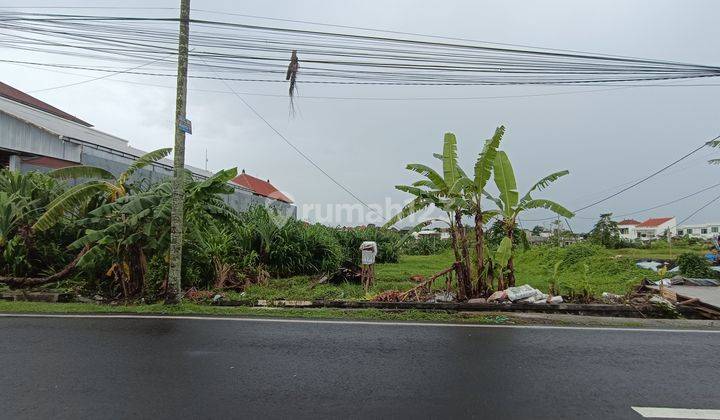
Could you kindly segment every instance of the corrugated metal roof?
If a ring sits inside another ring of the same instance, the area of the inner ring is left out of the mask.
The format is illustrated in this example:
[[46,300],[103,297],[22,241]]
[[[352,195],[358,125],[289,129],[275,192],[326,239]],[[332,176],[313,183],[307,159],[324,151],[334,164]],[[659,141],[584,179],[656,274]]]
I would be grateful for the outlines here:
[[75,122],[88,127],[91,127],[92,125],[76,117],[50,105],[30,95],[4,83],[0,82],[0,97],[7,98],[15,102],[21,103],[26,105],[43,111],[57,116],[61,118]]
[[128,142],[125,140],[79,123],[68,120],[30,106],[8,99],[4,97],[0,97],[0,111],[10,115],[51,133],[71,139],[75,139],[91,143],[110,148],[117,148],[126,147]]
[[[145,155],[146,151],[129,146],[128,141],[101,131],[57,116],[27,105],[13,101],[4,97],[0,97],[0,111],[26,122],[48,132],[52,133],[71,142],[85,143],[109,149],[134,157]],[[210,177],[214,173],[189,165],[184,166],[193,173],[205,177]],[[172,168],[173,162],[169,159],[163,159],[158,162]]]

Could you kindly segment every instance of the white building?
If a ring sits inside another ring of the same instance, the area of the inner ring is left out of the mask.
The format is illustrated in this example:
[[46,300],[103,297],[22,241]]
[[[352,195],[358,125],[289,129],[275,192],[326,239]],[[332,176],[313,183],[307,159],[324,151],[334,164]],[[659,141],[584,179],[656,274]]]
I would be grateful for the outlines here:
[[678,236],[687,236],[695,238],[710,239],[714,238],[720,234],[720,223],[707,223],[703,224],[698,224],[678,226],[677,231]]
[[649,240],[667,237],[667,235],[673,236],[677,236],[677,222],[675,217],[665,217],[661,218],[651,218],[635,226],[635,230],[637,234],[637,238],[641,240]]
[[626,219],[618,223],[619,232],[622,239],[631,241],[637,239],[636,226],[642,223],[638,221],[633,219]]
[[423,237],[434,238],[445,240],[450,238],[450,233],[445,231],[431,230],[422,230],[411,235],[416,239]]

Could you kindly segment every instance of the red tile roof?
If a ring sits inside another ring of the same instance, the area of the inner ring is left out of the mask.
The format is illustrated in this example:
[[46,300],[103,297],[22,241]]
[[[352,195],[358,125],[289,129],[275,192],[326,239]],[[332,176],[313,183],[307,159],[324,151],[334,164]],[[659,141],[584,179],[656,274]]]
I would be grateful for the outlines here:
[[0,96],[8,99],[37,109],[64,119],[72,121],[88,127],[92,127],[92,124],[86,122],[57,108],[54,107],[36,98],[27,94],[4,83],[0,82]]
[[618,225],[638,225],[642,223],[638,221],[633,219],[627,219],[619,222]]
[[256,194],[288,203],[292,203],[292,201],[271,184],[267,181],[262,180],[247,174],[244,171],[232,180],[232,182],[245,187],[251,190]]
[[673,217],[666,217],[664,218],[652,218],[645,221],[636,226],[636,228],[650,228],[657,227],[673,219]]

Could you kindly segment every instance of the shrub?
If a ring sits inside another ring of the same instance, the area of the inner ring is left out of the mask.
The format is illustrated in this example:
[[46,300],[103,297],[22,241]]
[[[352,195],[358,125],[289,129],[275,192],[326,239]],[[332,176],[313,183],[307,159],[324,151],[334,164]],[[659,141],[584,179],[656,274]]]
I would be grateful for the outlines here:
[[588,244],[584,243],[576,243],[565,248],[565,254],[562,260],[563,265],[570,266],[582,261],[587,258],[590,257],[603,254],[603,247],[599,245]]
[[357,264],[360,262],[361,256],[360,246],[363,241],[376,241],[378,248],[378,254],[376,258],[376,263],[395,263],[399,261],[400,249],[400,245],[403,235],[393,230],[375,227],[359,227],[355,228],[341,228],[335,230],[335,234],[343,250],[343,256],[344,260]]
[[710,277],[711,275],[708,263],[703,256],[692,253],[683,253],[678,257],[677,262],[681,273],[687,277],[704,278]]
[[410,239],[405,242],[401,248],[402,253],[408,255],[432,255],[441,253],[450,248],[450,241],[446,239],[442,239],[435,237],[428,237],[422,236],[415,240]]

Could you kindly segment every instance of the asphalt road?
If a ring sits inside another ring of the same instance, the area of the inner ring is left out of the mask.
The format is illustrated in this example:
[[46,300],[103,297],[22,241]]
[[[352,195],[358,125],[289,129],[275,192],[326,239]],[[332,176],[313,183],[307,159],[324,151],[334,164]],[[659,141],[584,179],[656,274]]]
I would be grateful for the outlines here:
[[298,322],[173,319],[38,318],[0,317],[0,418],[134,418],[511,418],[516,419],[560,418],[589,419],[641,418],[630,406],[720,409],[720,333],[693,332],[469,327]]

